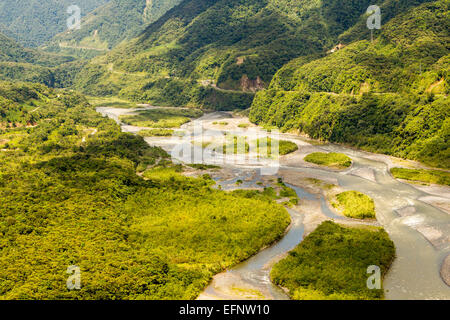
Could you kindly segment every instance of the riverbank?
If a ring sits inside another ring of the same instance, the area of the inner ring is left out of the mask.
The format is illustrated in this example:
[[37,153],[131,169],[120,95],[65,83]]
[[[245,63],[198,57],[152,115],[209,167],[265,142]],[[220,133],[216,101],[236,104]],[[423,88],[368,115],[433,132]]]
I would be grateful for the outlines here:
[[[291,211],[299,216],[296,232],[289,231],[281,241],[241,264],[216,277],[200,297],[208,298],[215,297],[220,298],[232,296],[241,299],[247,296],[251,298],[285,299],[286,295],[270,283],[266,265],[276,257],[281,257],[298,244],[305,234],[312,232],[321,222],[330,219],[337,222],[355,226],[362,225],[360,221],[345,219],[330,208],[322,189],[328,184],[332,184],[343,190],[356,190],[368,195],[374,199],[377,210],[377,225],[383,226],[395,244],[398,258],[394,262],[384,281],[387,299],[444,299],[450,297],[450,289],[443,281],[440,274],[443,258],[450,253],[449,238],[450,217],[447,213],[421,200],[433,195],[412,185],[395,180],[388,170],[396,165],[396,159],[385,155],[379,155],[331,144],[313,144],[308,139],[288,134],[281,134],[282,138],[296,143],[300,147],[296,152],[280,158],[278,173],[273,176],[265,177],[258,174],[260,167],[236,163],[221,165],[223,177],[214,179],[223,190],[231,190],[245,188],[261,189],[271,181],[276,181],[279,176],[288,184],[301,187],[296,189],[300,199],[300,206]],[[208,114],[182,127],[185,132],[191,132],[195,125],[201,124],[206,131],[233,132],[249,120],[245,118],[237,118],[223,112]],[[335,170],[308,163],[302,159],[311,152],[331,152],[344,153],[354,161],[348,170]],[[175,137],[169,138],[150,137],[145,139],[149,144],[159,146],[170,152],[175,147],[187,142]],[[126,126],[124,130],[133,132],[134,128]],[[410,281],[411,274],[415,274],[415,281]],[[175,157],[174,161],[182,161],[186,159]],[[237,180],[242,180],[242,184],[236,185]],[[219,121],[228,124],[218,126]],[[447,194],[440,194],[442,198],[447,198]],[[242,135],[247,130],[241,128]],[[317,186],[317,180],[323,181]],[[252,126],[256,130],[263,129]]]

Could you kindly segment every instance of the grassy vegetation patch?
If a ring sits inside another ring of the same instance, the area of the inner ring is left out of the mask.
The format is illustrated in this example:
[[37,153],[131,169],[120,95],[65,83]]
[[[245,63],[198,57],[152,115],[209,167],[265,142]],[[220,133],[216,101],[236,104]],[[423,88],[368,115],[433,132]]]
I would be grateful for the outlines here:
[[250,150],[250,144],[247,142],[246,137],[231,136],[227,136],[227,142],[223,144],[223,146],[219,149],[225,154],[241,154],[248,153]]
[[[268,201],[275,200],[279,200],[285,198],[289,198],[281,204],[290,207],[298,204],[300,200],[295,190],[285,185],[280,177],[275,187],[264,187],[263,191],[255,190],[236,190],[232,193],[248,198],[253,198]],[[244,182],[241,180],[237,180],[235,184],[240,185]],[[258,184],[261,185],[261,183]]]
[[119,108],[128,109],[137,108],[137,103],[115,97],[96,97],[90,96],[92,97],[87,97],[90,104],[94,106],[95,107],[108,107]]
[[346,216],[351,218],[360,219],[373,219],[376,217],[374,200],[368,196],[362,193],[355,191],[348,191],[338,194],[335,198],[335,202],[333,202],[333,206],[342,212]]
[[281,178],[279,178],[278,181],[277,186],[281,188],[280,189],[278,194],[278,198],[289,198],[289,200],[284,202],[283,205],[285,205],[289,207],[291,207],[294,205],[298,205],[298,204],[300,200],[295,190],[289,187],[283,182]]
[[187,166],[191,167],[198,170],[204,170],[215,169],[219,169],[222,167],[214,165],[200,164],[187,164]]
[[299,149],[297,144],[293,142],[285,140],[280,140],[278,141],[279,145],[279,151],[280,155],[286,155],[294,152],[298,150]]
[[256,151],[261,154],[266,154],[266,152],[268,156],[272,156],[272,146],[275,146],[275,144],[278,144],[278,155],[282,156],[285,155],[289,154],[298,150],[298,145],[295,143],[290,141],[284,140],[277,140],[270,138],[264,138],[262,139],[258,139],[255,143],[256,147]]
[[395,256],[395,248],[387,233],[383,229],[375,228],[347,228],[329,221],[323,223],[289,254],[289,256],[275,265],[271,272],[271,278],[274,283],[287,288],[291,297],[297,300],[370,300],[381,299],[385,296],[382,289],[371,290],[367,288],[367,280],[369,276],[367,272],[368,267],[374,265],[380,267],[382,275],[386,274]]
[[140,111],[133,115],[124,115],[120,117],[120,120],[129,125],[144,127],[157,128],[178,128],[182,125],[188,122],[192,119],[200,117],[203,113],[202,111],[194,109],[161,108],[153,109]]
[[329,183],[326,182],[322,180],[314,178],[307,178],[306,181],[325,190],[330,190],[337,186],[336,185]]
[[258,290],[247,288],[232,287],[232,289],[231,290],[237,295],[246,299],[259,300],[265,300],[266,298],[263,293]]
[[143,173],[143,177],[150,180],[154,180],[163,181],[172,179],[179,176],[179,173],[183,172],[182,171],[182,165],[174,166],[159,165],[159,166],[153,168],[149,170],[147,170]]
[[444,185],[450,186],[450,172],[438,170],[413,169],[394,168],[390,170],[395,178],[421,182],[428,183]]
[[308,155],[304,158],[305,161],[316,164],[330,167],[342,169],[347,168],[351,166],[352,162],[351,158],[350,158],[344,154],[340,153],[329,153],[315,152],[317,153],[312,153]]
[[158,128],[154,129],[148,129],[139,131],[138,135],[145,137],[159,137],[157,136],[163,137],[172,136],[174,132],[174,130],[161,128]]

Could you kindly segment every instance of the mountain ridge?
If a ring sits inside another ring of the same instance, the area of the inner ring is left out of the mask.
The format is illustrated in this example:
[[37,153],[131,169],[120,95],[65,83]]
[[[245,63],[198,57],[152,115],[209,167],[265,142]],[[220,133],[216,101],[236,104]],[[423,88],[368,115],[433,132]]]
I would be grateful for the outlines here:
[[[116,46],[121,42],[136,36],[144,30],[145,26],[158,20],[162,15],[180,2],[182,0],[110,0],[109,2],[90,13],[82,19],[82,28],[78,30],[68,30],[55,36],[43,46],[43,50],[84,57],[92,57],[102,53],[107,52]],[[116,19],[120,16],[120,20]]]
[[250,118],[254,123],[277,126],[283,130],[298,130],[317,139],[354,145],[367,150],[421,161],[430,165],[445,168],[450,168],[448,141],[450,135],[449,84],[450,54],[449,1],[435,1],[420,5],[400,14],[382,27],[381,33],[373,43],[367,40],[357,41],[334,53],[313,61],[293,60],[278,71],[268,89],[257,94],[251,108]]
[[[301,56],[322,55],[337,41],[339,34],[354,24],[365,11],[370,1],[351,2],[336,0],[325,3],[318,1],[296,3],[288,0],[253,0],[249,1],[237,0],[204,0],[198,1],[184,0],[154,23],[148,26],[140,36],[104,55],[92,60],[82,73],[76,87],[90,94],[112,94],[136,100],[173,105],[180,102],[193,105],[211,106],[211,93],[218,94],[213,86],[200,85],[206,83],[214,84],[218,88],[243,92],[244,99],[255,91],[267,86],[278,69],[295,57]],[[129,79],[122,77],[119,81],[115,75],[110,73],[110,64],[116,70],[129,74],[141,74],[147,81],[137,81],[136,77]],[[191,88],[181,91],[176,100],[164,97],[162,91],[172,91],[173,87],[181,85]],[[248,103],[241,103],[238,107],[249,107]],[[340,15],[343,11],[353,12],[344,16]],[[222,105],[231,104],[231,101],[222,101]]]

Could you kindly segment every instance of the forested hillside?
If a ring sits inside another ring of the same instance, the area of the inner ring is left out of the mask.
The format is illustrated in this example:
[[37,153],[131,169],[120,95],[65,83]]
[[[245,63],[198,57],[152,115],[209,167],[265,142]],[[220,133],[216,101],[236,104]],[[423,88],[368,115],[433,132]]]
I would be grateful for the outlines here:
[[[243,91],[251,93],[267,86],[278,69],[295,57],[320,55],[336,44],[339,35],[357,22],[371,1],[346,1],[338,0],[326,1],[246,0],[184,0],[181,4],[170,11],[155,23],[150,25],[141,36],[103,56],[94,59],[78,78],[77,88],[91,94],[102,95],[118,95],[140,101],[148,101],[170,105],[189,104],[226,108],[248,107],[251,100],[251,94],[238,94]],[[215,85],[226,90],[216,90]],[[176,93],[165,95],[165,92]]]
[[65,62],[72,61],[74,58],[65,57],[53,54],[46,53],[38,50],[25,48],[12,39],[0,33],[0,61],[9,62],[19,62],[30,63],[45,66],[52,67]]
[[[223,110],[244,109],[253,104],[250,117],[256,123],[274,125],[286,130],[296,129],[314,138],[352,144],[365,149],[423,161],[431,165],[448,166],[448,107],[449,31],[448,1],[401,1],[386,0],[381,3],[383,22],[382,31],[375,31],[375,40],[372,44],[365,23],[367,17],[365,13],[370,1],[331,0],[326,2],[318,1],[258,0],[184,0],[149,26],[139,37],[123,43],[108,53],[94,58],[88,63],[25,49],[5,38],[0,47],[0,78],[39,82],[54,87],[70,87],[93,96],[117,96],[131,100],[165,106],[198,106],[208,109]],[[85,21],[88,27],[71,34],[81,44],[90,34],[113,39],[115,34],[135,30],[134,17],[129,23],[109,28],[106,20],[121,13],[135,17],[150,13],[141,5],[132,7],[130,1],[116,1],[107,4]],[[146,8],[154,8],[155,18],[171,6],[158,6],[158,2],[146,2]],[[344,49],[332,53],[328,50],[341,40]],[[96,32],[96,22],[105,25],[103,31]],[[114,41],[101,41],[107,50]],[[265,87],[269,88],[259,93],[254,101],[254,94]]]
[[291,61],[276,74],[268,90],[258,93],[253,103],[250,118],[253,122],[278,126],[284,130],[296,129],[318,139],[351,144],[369,150],[422,161],[431,165],[449,168],[450,153],[448,146],[450,131],[449,85],[450,49],[450,5],[447,0],[430,2],[401,13],[384,25],[381,32],[374,42],[364,40],[348,43],[345,48],[320,59],[309,61],[302,58]]
[[67,8],[72,5],[76,5],[80,7],[82,17],[96,8],[108,2],[110,0],[76,0],[78,1],[67,0],[4,0],[0,1],[0,31],[18,41],[22,44],[28,47],[36,47],[51,39],[55,35],[67,29],[67,20],[70,16],[67,12]]
[[[0,82],[0,224],[0,299],[194,299],[214,274],[247,258],[282,235],[289,223],[289,216],[286,210],[261,193],[226,193],[209,187],[215,183],[206,176],[201,179],[187,178],[179,174],[184,168],[172,164],[162,149],[148,146],[141,137],[122,132],[116,123],[99,115],[85,99],[76,93],[49,89],[42,85]],[[66,288],[67,268],[73,264],[81,268],[82,289],[71,291]],[[137,172],[147,176],[145,181]]]
[[24,81],[44,84],[51,87],[67,87],[71,85],[75,74],[83,67],[84,61],[75,61],[74,58],[45,52],[37,49],[25,48],[13,40],[0,33],[0,80],[9,80]]
[[[239,270],[224,273],[222,297],[239,292],[239,297],[265,297],[266,292],[250,288],[260,284],[274,294],[267,277],[269,265],[306,231],[311,235],[272,269],[271,278],[277,284],[289,289],[293,299],[381,299],[384,291],[367,289],[367,266],[379,266],[384,276],[395,257],[395,248],[387,233],[371,225],[404,224],[389,233],[400,246],[392,293],[415,297],[418,285],[403,287],[416,252],[404,245],[404,239],[427,252],[426,278],[436,271],[445,242],[446,220],[441,197],[431,197],[389,177],[389,170],[394,178],[448,185],[448,170],[391,168],[380,170],[382,163],[360,153],[349,153],[333,145],[306,146],[293,136],[266,139],[254,138],[239,149],[236,142],[257,127],[235,114],[246,115],[268,133],[275,128],[370,151],[421,161],[425,165],[450,169],[450,76],[450,0],[378,0],[382,13],[382,28],[371,35],[366,25],[368,5],[377,4],[370,0],[6,0],[0,1],[0,300],[34,299],[113,300],[146,299],[196,299],[216,274],[241,263],[286,235],[285,240]],[[162,148],[150,146],[145,140],[171,147],[185,147],[171,139],[189,137],[193,148],[213,149],[219,160],[230,154],[255,156],[269,167],[281,165],[273,142],[279,142],[282,170],[273,176],[261,177],[254,166],[228,163],[224,169],[213,165],[174,163]],[[80,30],[66,32],[67,6],[75,4],[81,7],[84,19]],[[135,134],[124,132],[114,120],[102,116],[92,104],[117,112],[118,121],[139,131]],[[74,290],[67,289],[69,266],[80,267],[82,288]],[[196,128],[184,125],[205,114],[207,134],[201,138]],[[340,222],[357,227],[351,229],[326,221],[312,233],[319,220],[333,217],[333,212],[343,215]],[[138,102],[155,105],[192,108],[136,108]],[[226,141],[215,146],[216,133],[227,135]],[[240,112],[208,114],[212,110],[236,110]],[[270,149],[268,157],[260,156],[263,145]],[[434,285],[427,292],[423,297],[435,297]],[[421,223],[407,224],[420,215]],[[348,266],[335,273],[337,264]],[[353,218],[371,218],[367,223]],[[398,210],[399,203],[411,204]],[[430,278],[438,284],[441,278]]]
[[107,4],[94,11],[84,18],[82,22],[82,28],[78,30],[68,30],[56,36],[44,47],[46,50],[79,56],[93,56],[104,53],[111,49],[124,40],[135,37],[144,30],[145,26],[156,21],[165,13],[180,2],[182,0],[110,0]]

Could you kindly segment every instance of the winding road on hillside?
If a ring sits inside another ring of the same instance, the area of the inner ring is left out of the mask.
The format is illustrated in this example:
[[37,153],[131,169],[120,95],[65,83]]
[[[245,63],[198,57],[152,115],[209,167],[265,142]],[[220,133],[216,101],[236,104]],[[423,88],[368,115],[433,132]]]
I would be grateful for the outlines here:
[[[447,210],[450,202],[450,187],[421,188],[394,179],[389,171],[392,166],[401,166],[391,157],[350,149],[339,145],[329,144],[318,145],[301,137],[288,134],[281,134],[282,139],[293,141],[299,145],[299,151],[281,158],[277,174],[271,177],[260,176],[260,167],[243,163],[220,163],[223,168],[218,175],[213,177],[224,190],[236,188],[236,180],[244,180],[238,188],[262,188],[261,183],[268,185],[270,181],[280,177],[295,189],[301,200],[301,205],[289,211],[292,221],[290,228],[282,239],[272,246],[263,250],[255,256],[225,272],[215,276],[211,284],[204,291],[198,299],[289,299],[285,292],[271,283],[269,277],[271,267],[292,249],[322,221],[331,220],[346,224],[360,224],[361,222],[339,216],[330,208],[321,191],[307,183],[308,179],[318,179],[336,185],[345,190],[356,190],[371,196],[375,201],[377,213],[377,224],[384,227],[395,244],[397,257],[383,282],[386,299],[450,299],[450,288],[444,281],[441,274],[448,274],[448,264],[443,268],[444,261],[450,255],[450,214]],[[238,125],[249,120],[242,118],[235,118],[225,112],[217,112],[206,115],[183,126],[181,130],[196,137],[195,129],[200,123],[208,134],[218,131],[246,135],[246,129],[239,129]],[[317,151],[345,153],[353,159],[352,167],[343,172],[316,166],[302,161],[305,155]],[[170,152],[181,145],[192,142],[178,137],[163,138],[159,137],[150,137],[145,140],[151,145],[159,146]],[[101,113],[112,118],[120,123],[119,116],[136,110],[105,108],[96,109]],[[122,131],[135,133],[142,129],[122,124]],[[182,155],[173,154],[174,161],[189,161]],[[217,121],[228,122],[226,126],[217,128]],[[443,206],[438,206],[429,199],[438,199]],[[263,130],[251,125],[255,130],[259,130],[264,134]],[[213,161],[206,164],[218,164]]]

